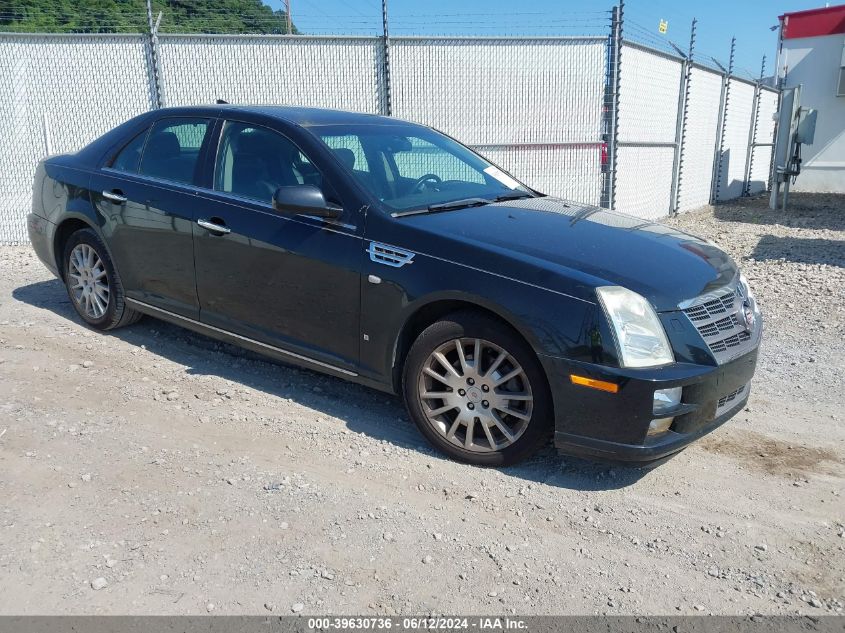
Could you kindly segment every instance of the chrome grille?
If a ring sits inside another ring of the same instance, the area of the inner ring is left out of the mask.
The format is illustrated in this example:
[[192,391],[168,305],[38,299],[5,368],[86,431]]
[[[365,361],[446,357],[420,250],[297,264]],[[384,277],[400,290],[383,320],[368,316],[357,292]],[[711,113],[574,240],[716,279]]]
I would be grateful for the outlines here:
[[735,314],[733,314],[717,321],[704,324],[698,327],[700,333],[707,338],[719,335],[722,332],[729,331],[735,329],[739,324],[738,320]]
[[681,306],[684,313],[700,333],[718,363],[721,364],[744,353],[752,347],[756,338],[755,332],[746,330],[740,316],[745,299],[739,284],[733,284],[692,300]]
[[745,396],[749,386],[748,383],[736,390],[720,398],[717,405],[716,416],[717,418],[732,408],[736,402],[741,401]]
[[694,322],[707,321],[717,316],[733,310],[736,302],[736,296],[735,292],[729,290],[726,295],[712,299],[704,303],[687,308],[685,311],[690,319]]

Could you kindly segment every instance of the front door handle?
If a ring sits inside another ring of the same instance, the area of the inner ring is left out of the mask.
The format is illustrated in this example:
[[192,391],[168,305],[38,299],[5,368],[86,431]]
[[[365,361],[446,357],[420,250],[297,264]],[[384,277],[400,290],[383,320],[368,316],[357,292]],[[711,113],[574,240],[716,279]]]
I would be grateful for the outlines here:
[[201,227],[213,233],[224,234],[229,234],[232,230],[224,225],[215,223],[213,221],[202,219],[197,220],[197,224]]
[[103,197],[115,203],[122,204],[127,202],[127,197],[119,190],[113,190],[111,191],[103,191],[102,193]]

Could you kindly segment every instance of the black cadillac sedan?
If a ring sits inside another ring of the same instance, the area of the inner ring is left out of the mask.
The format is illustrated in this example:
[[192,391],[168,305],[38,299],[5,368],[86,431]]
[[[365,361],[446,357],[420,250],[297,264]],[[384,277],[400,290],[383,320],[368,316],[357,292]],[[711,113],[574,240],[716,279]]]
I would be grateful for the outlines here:
[[76,153],[46,158],[38,166],[28,227],[33,248],[47,267],[63,280],[80,319],[101,331],[131,324],[145,314],[290,362],[403,396],[411,418],[432,444],[454,458],[480,465],[509,464],[527,456],[552,434],[561,452],[615,461],[656,462],[729,420],[747,401],[763,327],[753,294],[732,260],[712,243],[655,223],[543,195],[525,185],[458,142],[430,128],[384,117],[318,109],[222,106],[162,109],[135,117]]

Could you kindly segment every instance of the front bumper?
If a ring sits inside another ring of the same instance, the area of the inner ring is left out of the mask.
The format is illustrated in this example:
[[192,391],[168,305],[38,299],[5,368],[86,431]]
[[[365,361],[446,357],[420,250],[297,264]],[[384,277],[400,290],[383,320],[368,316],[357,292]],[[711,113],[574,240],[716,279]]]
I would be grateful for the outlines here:
[[[548,374],[556,412],[555,429],[555,445],[562,453],[609,461],[646,463],[661,460],[681,450],[692,442],[717,428],[738,412],[747,402],[758,355],[759,345],[748,353],[723,365],[715,366],[680,363],[657,369],[637,369],[613,368],[545,356],[540,358]],[[681,404],[676,408],[657,417],[653,413],[654,390],[682,386]],[[619,384],[618,393],[610,393],[572,384],[569,377],[572,373]],[[652,418],[675,417],[669,431],[655,436],[646,435]],[[738,395],[720,407],[720,400],[738,391]]]

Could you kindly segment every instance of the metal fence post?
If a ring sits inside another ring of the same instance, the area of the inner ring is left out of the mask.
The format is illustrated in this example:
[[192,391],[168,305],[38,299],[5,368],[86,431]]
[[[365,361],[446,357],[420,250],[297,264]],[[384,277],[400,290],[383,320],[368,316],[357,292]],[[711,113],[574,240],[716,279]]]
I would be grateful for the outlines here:
[[388,23],[387,0],[382,0],[383,35],[382,38],[382,62],[381,87],[383,92],[381,101],[382,110],[382,114],[389,116],[392,114],[391,91],[389,53],[389,36]]
[[683,168],[683,152],[687,129],[688,113],[688,104],[693,57],[696,32],[697,18],[692,19],[689,46],[683,63],[681,77],[681,84],[679,92],[679,102],[678,119],[676,131],[676,144],[675,161],[673,171],[672,192],[670,200],[670,214],[677,214],[678,210]]
[[723,70],[724,76],[721,94],[720,105],[720,112],[714,161],[713,180],[711,190],[711,204],[715,203],[718,198],[719,188],[722,172],[723,152],[725,140],[725,126],[727,119],[727,114],[729,105],[730,91],[730,82],[733,71],[735,52],[736,38],[732,36],[728,69],[726,69],[714,59],[713,61]]
[[160,12],[157,19],[154,23],[153,17],[151,0],[146,0],[146,6],[149,35],[149,58],[150,62],[149,66],[150,80],[153,95],[153,104],[155,108],[161,108],[163,104],[161,85],[161,76],[159,45],[157,33],[161,18]]
[[752,118],[749,131],[748,149],[745,168],[743,190],[742,196],[750,196],[751,178],[751,171],[753,167],[753,156],[757,141],[757,136],[759,124],[759,115],[761,90],[761,86],[765,71],[766,57],[763,54],[760,75],[755,85],[752,110]]
[[619,5],[613,7],[611,17],[611,30],[608,40],[608,58],[605,85],[605,91],[602,139],[605,144],[607,153],[606,163],[603,167],[602,193],[600,205],[605,208],[614,209],[615,204],[617,165],[619,90],[620,86],[620,63],[622,40],[622,31],[624,8],[624,0],[620,0]]

